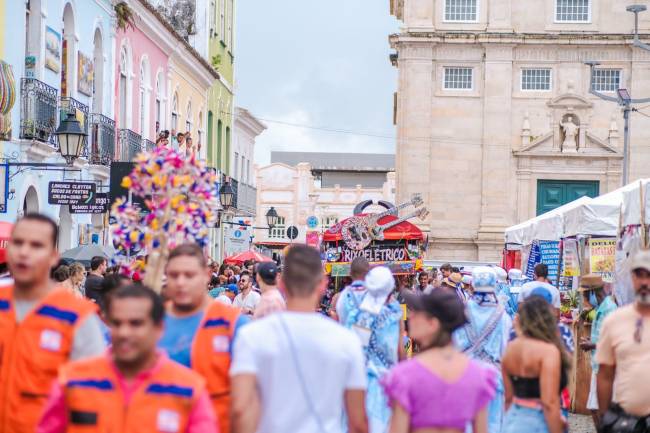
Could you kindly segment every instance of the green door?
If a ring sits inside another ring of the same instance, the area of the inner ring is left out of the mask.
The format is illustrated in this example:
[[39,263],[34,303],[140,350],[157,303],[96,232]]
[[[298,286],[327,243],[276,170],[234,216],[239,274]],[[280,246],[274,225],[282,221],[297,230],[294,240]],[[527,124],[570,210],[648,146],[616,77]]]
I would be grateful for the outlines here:
[[540,215],[579,198],[583,196],[594,197],[599,195],[599,181],[567,181],[545,180],[538,180],[537,189],[537,215]]

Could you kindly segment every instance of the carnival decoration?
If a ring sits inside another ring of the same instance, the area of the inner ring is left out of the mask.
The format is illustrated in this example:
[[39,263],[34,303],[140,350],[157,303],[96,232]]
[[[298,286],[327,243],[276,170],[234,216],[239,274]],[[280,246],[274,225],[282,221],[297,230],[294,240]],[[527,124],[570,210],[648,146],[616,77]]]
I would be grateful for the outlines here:
[[16,84],[12,69],[12,66],[3,61],[0,61],[0,139],[5,140],[10,140],[12,135],[11,122],[11,116],[10,112],[15,102],[16,96]]
[[374,240],[381,240],[382,232],[386,229],[378,225],[379,220],[389,215],[397,215],[401,209],[411,206],[418,207],[422,205],[423,201],[420,194],[415,194],[411,200],[400,205],[389,209],[384,212],[375,214],[354,216],[348,219],[341,224],[341,234],[348,247],[355,250],[360,250],[366,248]]
[[[144,272],[144,283],[158,291],[162,288],[162,276],[169,252],[173,247],[186,242],[194,242],[203,247],[207,245],[209,232],[208,228],[215,225],[219,208],[217,175],[194,157],[186,158],[170,148],[160,146],[150,152],[141,153],[136,159],[135,167],[129,176],[123,178],[122,187],[127,188],[135,195],[143,198],[146,209],[142,209],[123,198],[117,200],[112,209],[112,215],[116,221],[111,227],[114,245],[118,252],[118,261],[125,273]],[[138,269],[142,265],[130,259],[131,251],[139,251],[149,256],[144,269]]]

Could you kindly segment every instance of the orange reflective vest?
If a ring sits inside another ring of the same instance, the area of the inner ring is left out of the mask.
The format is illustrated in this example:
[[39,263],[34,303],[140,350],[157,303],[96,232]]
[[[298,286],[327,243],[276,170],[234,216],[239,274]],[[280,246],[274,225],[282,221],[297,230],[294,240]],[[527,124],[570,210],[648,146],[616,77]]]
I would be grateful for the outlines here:
[[96,306],[92,302],[78,298],[67,290],[58,288],[47,294],[19,324],[16,320],[14,306],[13,286],[0,286],[0,433],[33,433],[44,408],[51,386],[57,376],[58,368],[68,361],[72,348],[75,331],[80,323],[90,314],[96,311]]
[[220,433],[230,433],[230,412],[231,392],[229,372],[231,360],[231,345],[233,340],[236,322],[240,314],[240,310],[216,301],[211,303],[206,312],[197,332],[193,343],[191,361],[192,368],[203,376],[206,380],[207,387],[218,421]]
[[64,393],[67,423],[67,433],[149,433],[153,432],[182,433],[186,431],[190,415],[198,400],[205,390],[205,382],[197,373],[166,358],[133,394],[127,403],[124,398],[111,360],[106,356],[100,356],[70,363],[60,368],[59,381]]

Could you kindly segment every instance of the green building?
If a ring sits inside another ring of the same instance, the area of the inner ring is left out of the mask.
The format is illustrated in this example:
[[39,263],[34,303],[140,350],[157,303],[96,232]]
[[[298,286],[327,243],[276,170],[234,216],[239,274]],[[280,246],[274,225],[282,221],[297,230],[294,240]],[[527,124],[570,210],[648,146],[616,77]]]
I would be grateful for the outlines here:
[[208,109],[207,128],[208,150],[208,166],[219,168],[225,175],[230,175],[231,148],[232,136],[232,122],[234,110],[234,96],[233,92],[234,80],[234,14],[235,0],[210,0],[209,16],[208,60],[219,71],[220,79],[215,81],[208,95]]

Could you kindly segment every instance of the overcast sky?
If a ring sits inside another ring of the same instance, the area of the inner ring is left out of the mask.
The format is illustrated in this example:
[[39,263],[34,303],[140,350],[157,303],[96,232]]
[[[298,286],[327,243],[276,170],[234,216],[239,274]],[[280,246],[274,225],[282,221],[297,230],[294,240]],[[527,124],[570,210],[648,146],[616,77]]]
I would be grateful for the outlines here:
[[272,150],[345,152],[394,153],[394,140],[360,135],[337,133],[290,126],[276,122],[281,122],[388,136],[395,136],[392,121],[392,104],[396,83],[396,69],[390,65],[388,35],[398,30],[398,23],[389,13],[389,0],[237,0],[236,77],[236,105],[247,108],[267,125],[268,129],[258,138],[256,146],[256,163],[267,164]]

